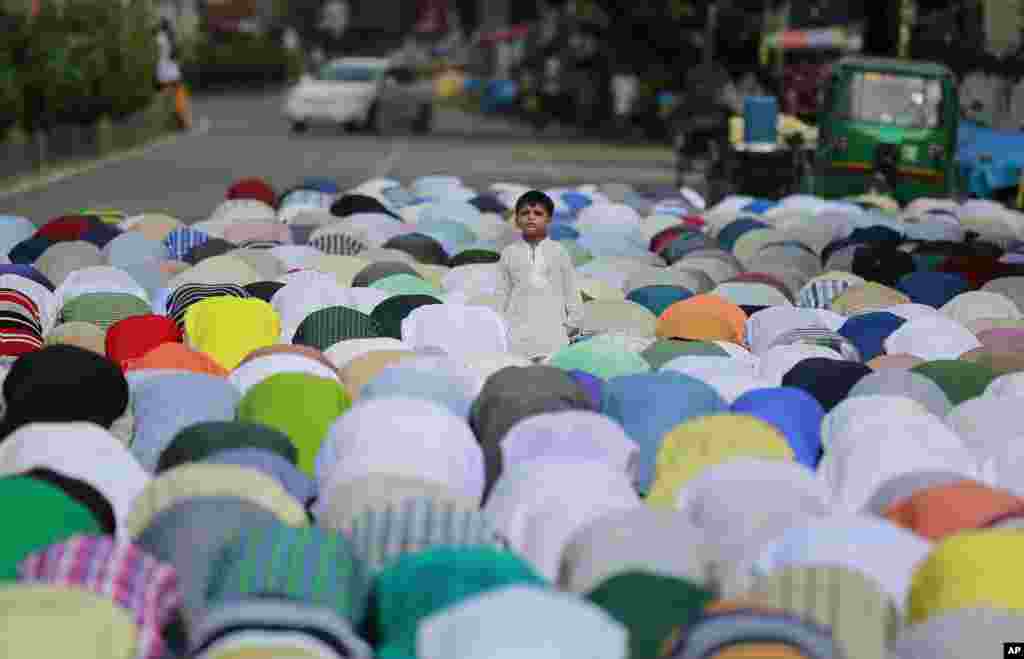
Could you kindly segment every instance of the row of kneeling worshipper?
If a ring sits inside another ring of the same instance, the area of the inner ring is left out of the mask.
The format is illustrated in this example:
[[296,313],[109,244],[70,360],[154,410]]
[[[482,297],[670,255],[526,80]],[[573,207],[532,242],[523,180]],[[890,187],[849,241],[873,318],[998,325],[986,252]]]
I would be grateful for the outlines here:
[[169,213],[86,207],[53,219],[0,216],[0,343],[3,413],[0,435],[0,498],[9,514],[0,547],[0,655],[7,659],[264,659],[498,659],[503,657],[615,659],[958,659],[996,655],[1024,629],[1024,440],[1018,425],[1024,395],[1024,215],[990,202],[926,199],[904,207],[877,195],[832,202],[800,195],[773,201],[732,196],[709,208],[692,191],[603,184],[545,190],[556,203],[549,234],[573,259],[583,304],[582,337],[535,361],[512,350],[498,282],[501,251],[520,239],[509,210],[527,187],[504,182],[476,190],[456,177],[430,176],[410,181],[375,179],[346,190],[326,178],[306,179],[284,190],[256,177],[235,182],[208,218],[189,224]]

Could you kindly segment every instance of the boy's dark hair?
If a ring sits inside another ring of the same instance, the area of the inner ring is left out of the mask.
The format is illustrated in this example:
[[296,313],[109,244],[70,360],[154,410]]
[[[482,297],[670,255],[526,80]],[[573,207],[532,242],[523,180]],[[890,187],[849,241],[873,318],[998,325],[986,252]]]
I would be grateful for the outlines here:
[[515,206],[515,214],[518,215],[523,208],[533,205],[539,205],[545,208],[549,217],[554,215],[554,201],[545,193],[538,190],[530,190],[519,197]]

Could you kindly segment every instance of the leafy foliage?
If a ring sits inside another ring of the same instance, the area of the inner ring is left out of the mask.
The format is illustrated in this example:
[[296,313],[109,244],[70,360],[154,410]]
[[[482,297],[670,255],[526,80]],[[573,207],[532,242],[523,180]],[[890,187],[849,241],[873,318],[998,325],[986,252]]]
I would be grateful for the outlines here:
[[[17,75],[16,53],[21,44],[16,40],[6,39],[0,42],[0,137],[21,118],[23,99],[21,82]],[[7,33],[16,35],[20,34],[17,18],[12,16],[2,16],[0,20],[0,29]]]
[[[126,6],[106,0],[69,0],[61,8],[52,3],[43,3],[40,13],[33,18],[16,21],[14,29],[8,30],[0,53],[0,108],[13,108],[26,131],[45,130],[61,123],[89,124],[106,115],[123,116],[144,108],[153,97],[157,53],[152,27],[155,22],[143,3],[132,2]],[[14,75],[5,80],[2,72],[6,63],[13,65]],[[4,101],[10,92],[20,97],[17,101]]]
[[183,71],[186,80],[190,86],[201,89],[208,88],[261,85],[285,82],[301,74],[303,63],[300,55],[287,51],[280,40],[267,35],[240,33],[203,33],[196,44],[194,60],[184,62]]

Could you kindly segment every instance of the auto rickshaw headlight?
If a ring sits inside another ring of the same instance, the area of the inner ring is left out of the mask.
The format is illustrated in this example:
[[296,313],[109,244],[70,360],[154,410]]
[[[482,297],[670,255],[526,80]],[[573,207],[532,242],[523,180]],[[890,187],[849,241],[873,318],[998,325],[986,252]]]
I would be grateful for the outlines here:
[[929,156],[933,159],[942,159],[945,155],[945,149],[943,145],[939,144],[930,144],[928,150]]
[[849,145],[849,141],[847,137],[837,137],[833,142],[833,146],[836,151],[845,151]]

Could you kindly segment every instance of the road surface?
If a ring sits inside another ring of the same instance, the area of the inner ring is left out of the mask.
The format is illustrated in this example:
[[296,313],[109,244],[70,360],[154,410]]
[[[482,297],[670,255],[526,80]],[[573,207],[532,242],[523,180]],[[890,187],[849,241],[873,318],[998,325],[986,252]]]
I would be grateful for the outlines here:
[[393,177],[408,183],[415,177],[433,174],[459,175],[476,188],[498,181],[530,183],[540,186],[617,181],[645,188],[673,183],[672,162],[667,150],[645,147],[616,147],[549,138],[536,139],[528,128],[502,120],[476,116],[452,109],[438,110],[432,135],[416,137],[404,126],[385,127],[380,136],[346,134],[329,127],[314,128],[302,136],[291,135],[280,113],[282,93],[270,92],[197,98],[194,111],[204,129],[191,134],[183,134],[129,156],[114,159],[32,189],[0,194],[0,213],[23,215],[38,223],[85,206],[117,208],[129,213],[165,211],[187,222],[203,220],[223,198],[227,186],[237,178],[261,175],[281,190],[309,176],[331,176],[345,189],[373,177]]

